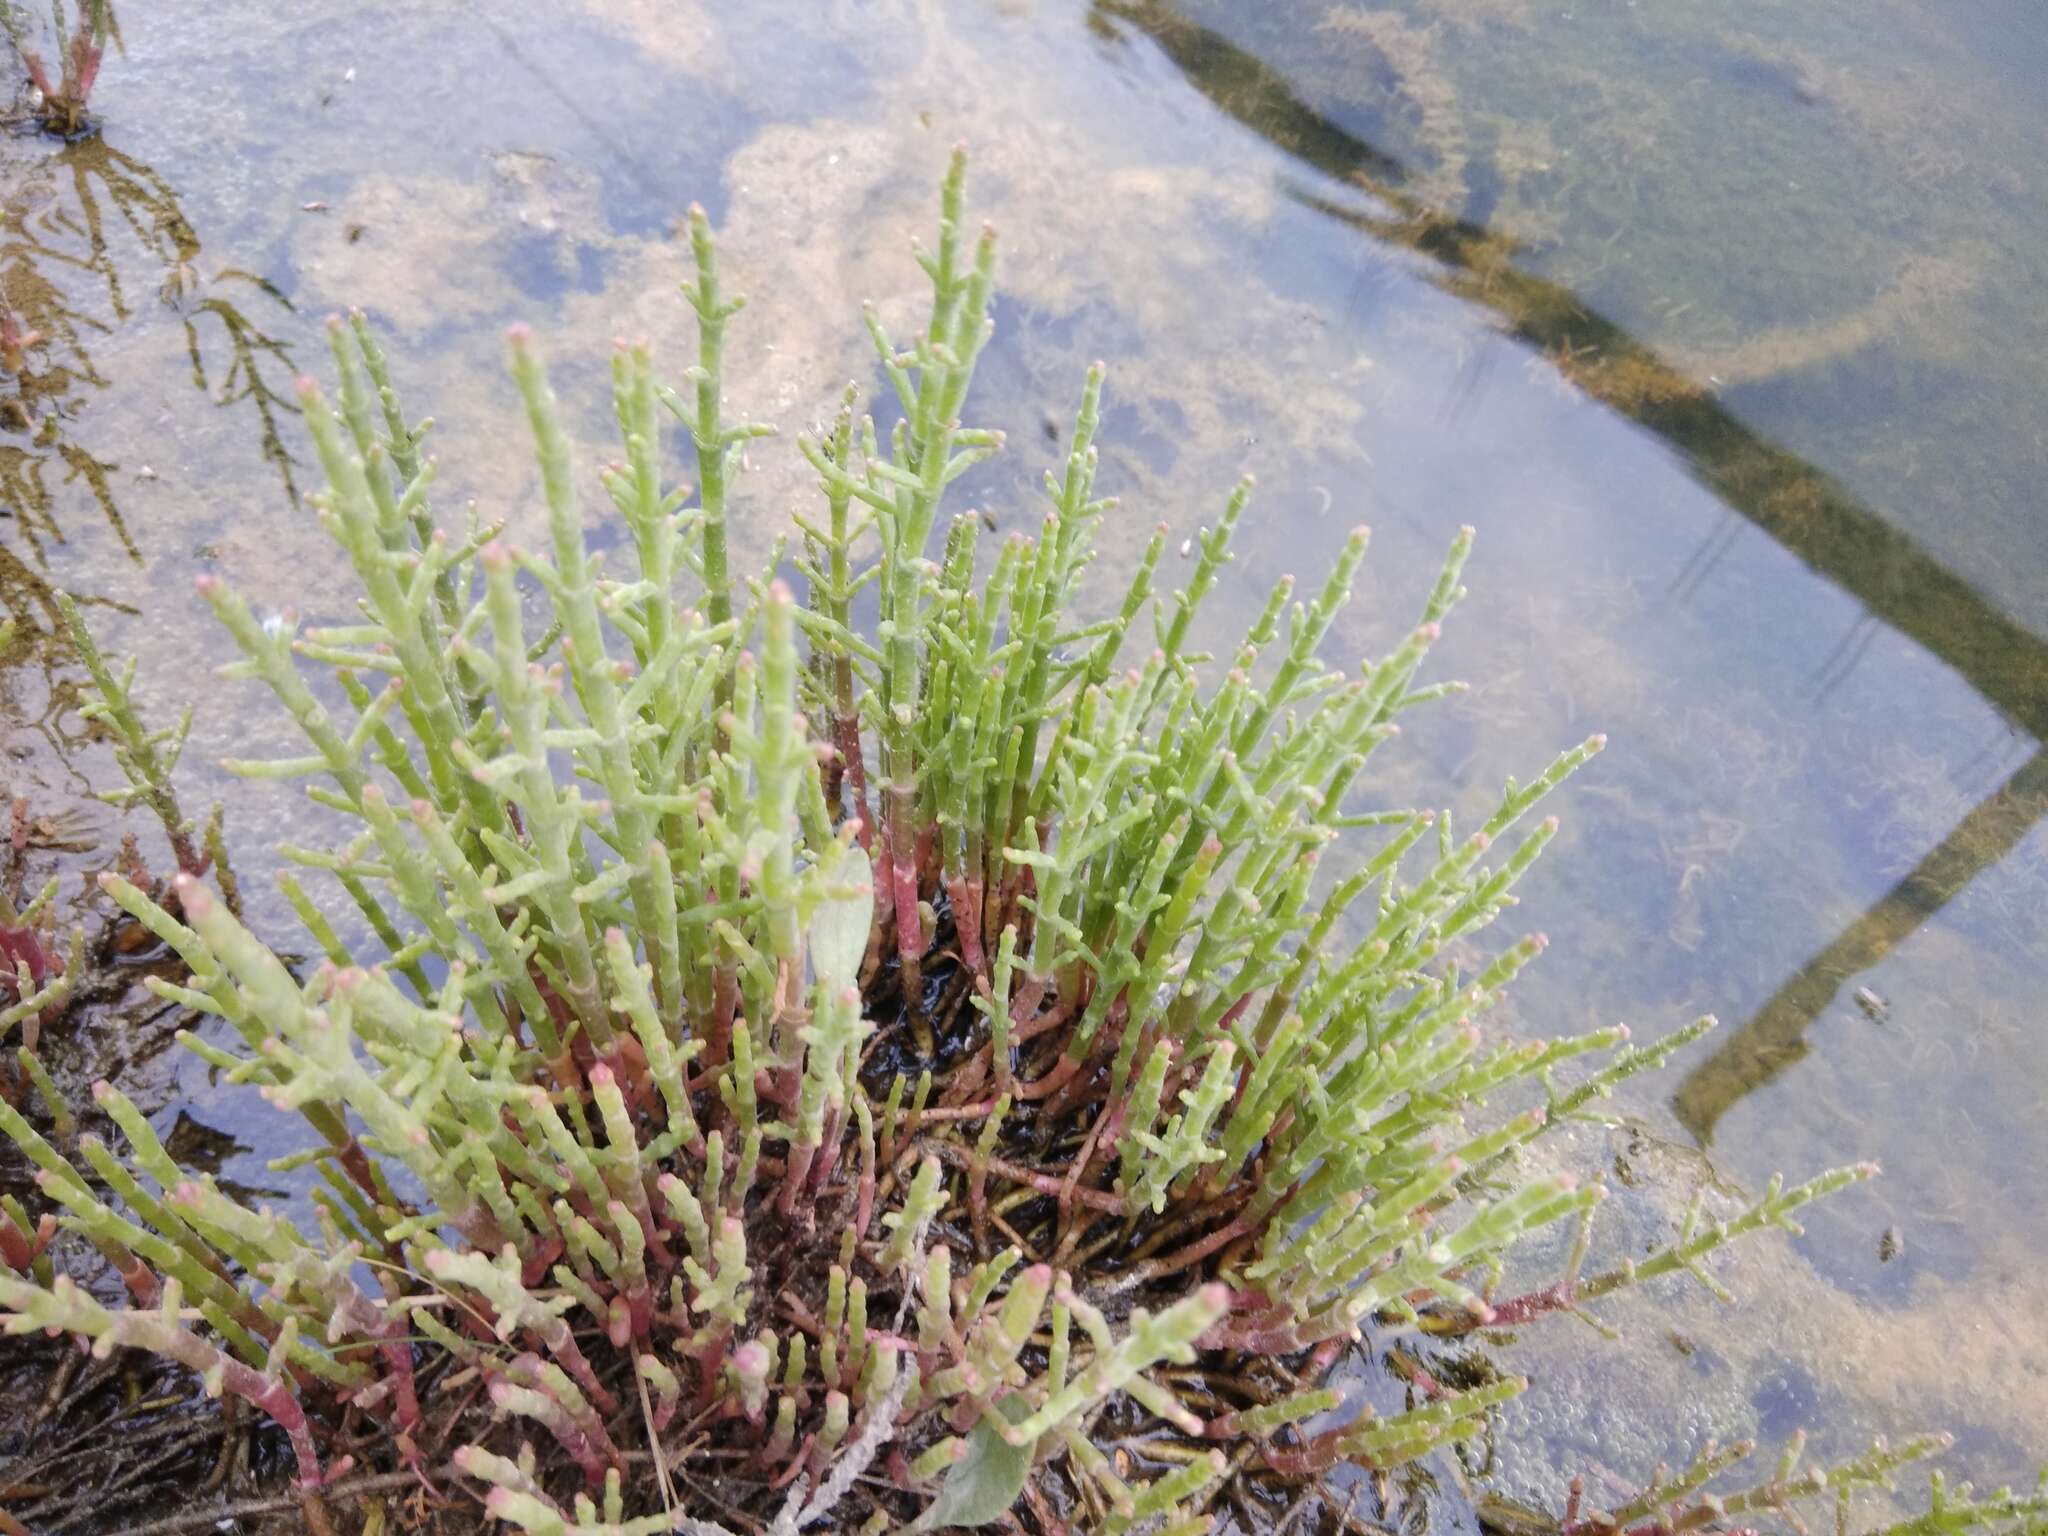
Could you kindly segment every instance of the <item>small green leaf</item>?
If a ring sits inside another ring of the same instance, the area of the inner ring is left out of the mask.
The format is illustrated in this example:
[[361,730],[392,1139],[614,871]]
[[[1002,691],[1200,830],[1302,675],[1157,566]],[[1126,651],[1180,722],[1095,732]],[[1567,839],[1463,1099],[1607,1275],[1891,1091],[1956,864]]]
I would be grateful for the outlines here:
[[[1036,1444],[1019,1447],[1008,1444],[985,1417],[969,1434],[967,1454],[949,1470],[932,1505],[918,1519],[916,1529],[928,1531],[948,1526],[978,1526],[994,1523],[1012,1508],[1021,1494],[1032,1463]],[[1013,1395],[997,1401],[996,1411],[1014,1425],[1030,1414],[1029,1403]]]
[[811,921],[808,936],[814,974],[830,988],[856,984],[869,939],[873,914],[872,869],[867,853],[855,845],[847,848],[828,876],[833,885],[854,893],[831,896],[822,901]]

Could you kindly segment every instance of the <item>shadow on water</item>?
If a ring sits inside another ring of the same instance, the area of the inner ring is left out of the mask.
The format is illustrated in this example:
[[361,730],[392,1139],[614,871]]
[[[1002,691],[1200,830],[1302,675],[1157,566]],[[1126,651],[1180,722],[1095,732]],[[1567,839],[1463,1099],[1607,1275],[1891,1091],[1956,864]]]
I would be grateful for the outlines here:
[[[1423,191],[1431,181],[1304,102],[1286,74],[1161,0],[1098,0],[1089,17],[1099,36],[1120,41],[1132,29],[1148,37],[1212,104],[1322,176],[1358,189],[1357,200],[1301,185],[1286,189],[1292,198],[1373,240],[1426,257],[1428,279],[1449,294],[1491,312],[1501,330],[1532,348],[1577,389],[1664,440],[1731,511],[1862,605],[1868,622],[1894,629],[1951,668],[2008,721],[2038,742],[2048,741],[2048,644],[1816,466],[1757,432],[1717,399],[1708,383],[1592,309],[1571,289],[1523,269],[1512,238],[1461,217]],[[1785,1071],[1805,1054],[1804,1034],[1854,975],[1873,966],[2006,855],[2048,811],[2048,755],[2038,753],[1967,816],[1896,885],[1822,949],[1685,1079],[1674,1101],[1681,1122],[1704,1143],[1732,1104]],[[1678,579],[1681,586],[1703,580],[1731,541],[1733,521],[1708,539]],[[1840,655],[1824,671],[1845,669]]]
[[1854,976],[1874,966],[1967,887],[1976,876],[2005,857],[2048,810],[2048,751],[2037,751],[2005,783],[1972,810],[1914,868],[1783,985],[1756,1014],[1728,1036],[1716,1052],[1687,1075],[1673,1100],[1679,1119],[1702,1142],[1710,1141],[1718,1119],[1731,1105],[1796,1064],[1808,1052],[1803,1035]]
[[[192,386],[224,408],[247,410],[286,497],[297,500],[294,464],[284,440],[284,418],[297,412],[288,388],[295,371],[287,343],[274,333],[293,306],[267,278],[234,268],[205,271],[202,243],[168,182],[152,168],[97,135],[59,145],[19,138],[0,143],[0,601],[23,633],[19,643],[50,660],[65,646],[50,564],[51,547],[68,543],[65,522],[87,508],[102,518],[128,561],[141,567],[145,556],[119,503],[122,478],[149,477],[146,466],[123,466],[97,442],[91,418],[93,399],[117,387],[103,354],[119,354],[125,332],[152,322],[152,307],[174,314],[182,330]],[[79,591],[72,596],[90,607],[97,595]]]

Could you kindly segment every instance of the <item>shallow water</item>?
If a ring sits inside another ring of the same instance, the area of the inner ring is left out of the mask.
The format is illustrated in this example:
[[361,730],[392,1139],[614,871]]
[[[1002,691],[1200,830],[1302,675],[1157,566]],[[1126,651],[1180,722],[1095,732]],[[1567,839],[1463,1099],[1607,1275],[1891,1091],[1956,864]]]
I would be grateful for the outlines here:
[[[1603,1353],[1561,1323],[1526,1356],[1572,1413],[1509,1422],[1549,1437],[1496,1469],[1507,1488],[1548,1495],[1587,1456],[1626,1481],[1706,1435],[1777,1434],[1804,1418],[1830,1447],[1945,1424],[1968,1476],[2017,1480],[2048,1452],[2048,1216],[2027,1175],[2048,1161],[2037,1000],[2048,982],[2048,545],[2040,526],[2044,109],[2048,31],[2024,0],[1961,4],[1430,0],[1383,6],[1021,3],[710,7],[649,0],[404,6],[131,3],[98,95],[99,140],[0,140],[0,291],[46,338],[0,392],[0,596],[24,629],[1,672],[8,790],[32,795],[51,842],[111,846],[126,825],[82,796],[114,771],[78,724],[48,594],[73,592],[163,712],[196,696],[193,800],[215,791],[204,764],[286,743],[264,700],[205,678],[227,654],[188,589],[204,569],[316,619],[345,600],[336,561],[294,495],[306,470],[288,403],[293,373],[323,371],[322,316],[361,303],[384,328],[412,412],[435,415],[444,509],[465,499],[530,528],[536,500],[497,340],[514,318],[541,330],[593,461],[607,453],[606,339],[648,334],[675,370],[689,357],[675,216],[698,198],[724,231],[727,269],[754,301],[734,331],[734,408],[796,428],[825,417],[845,379],[872,377],[857,304],[909,305],[918,277],[906,254],[952,140],[974,145],[973,204],[1003,231],[1002,301],[980,409],[1013,448],[966,489],[1007,528],[1036,523],[1035,484],[1092,356],[1111,361],[1105,480],[1126,498],[1105,550],[1105,586],[1160,518],[1190,534],[1247,468],[1261,483],[1227,595],[1241,618],[1282,571],[1312,583],[1354,522],[1375,530],[1345,648],[1376,651],[1404,630],[1455,527],[1477,525],[1472,591],[1431,666],[1475,685],[1376,759],[1388,804],[1449,802],[1462,813],[1595,729],[1613,743],[1560,797],[1566,825],[1515,919],[1555,941],[1516,992],[1517,1027],[1548,1033],[1626,1020],[1647,1038],[1711,1010],[1724,1028],[1620,1108],[1742,1182],[1875,1156],[1888,1174],[1812,1215],[1805,1238],[1736,1266],[1741,1305],[1617,1306],[1631,1350]],[[159,1096],[250,1148],[226,1166],[259,1185],[279,1128],[183,1066]],[[280,923],[262,852],[304,817],[286,791],[238,792],[230,833],[260,912]],[[752,456],[744,536],[758,555],[811,482],[786,442]],[[1636,1151],[1682,1193],[1706,1176],[1700,1159]],[[150,1046],[119,1038],[82,1051],[97,1072]],[[1631,1153],[1588,1132],[1588,1160]],[[39,868],[93,863],[52,845]]]

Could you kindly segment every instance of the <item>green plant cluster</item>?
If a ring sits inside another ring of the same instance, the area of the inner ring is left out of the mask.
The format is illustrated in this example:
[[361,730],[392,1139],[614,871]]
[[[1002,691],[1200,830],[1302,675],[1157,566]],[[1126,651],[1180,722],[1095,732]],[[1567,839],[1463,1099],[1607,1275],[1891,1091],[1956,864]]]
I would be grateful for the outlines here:
[[53,76],[32,36],[24,5],[18,0],[0,0],[0,29],[5,31],[28,75],[34,91],[33,110],[42,129],[67,139],[86,133],[91,125],[87,107],[109,42],[119,48],[123,46],[112,0],[78,0],[73,14],[67,15],[64,0],[50,0],[50,29],[59,68]]
[[[1871,1169],[1830,1172],[1598,1279],[1497,1299],[1500,1256],[1535,1228],[1589,1219],[1603,1191],[1558,1174],[1517,1177],[1517,1153],[1697,1031],[1642,1050],[1620,1028],[1538,1042],[1490,1039],[1478,1022],[1544,942],[1529,936],[1465,972],[1447,958],[1492,923],[1556,828],[1535,809],[1602,741],[1571,749],[1463,836],[1444,814],[1346,809],[1401,713],[1446,691],[1416,674],[1456,601],[1471,534],[1461,534],[1414,627],[1385,655],[1347,670],[1320,655],[1366,547],[1361,530],[1312,596],[1282,581],[1229,655],[1192,648],[1250,493],[1236,489],[1177,592],[1158,587],[1164,532],[1154,534],[1107,617],[1076,618],[1075,592],[1110,504],[1095,491],[1100,368],[1090,372],[1038,533],[982,551],[979,517],[946,509],[949,488],[1002,442],[962,418],[995,296],[993,234],[968,232],[957,157],[945,182],[927,319],[901,340],[867,316],[896,423],[885,434],[848,407],[804,452],[822,492],[787,558],[807,590],[730,576],[729,499],[743,446],[768,429],[727,420],[721,358],[733,316],[703,214],[691,214],[700,359],[676,391],[658,385],[646,346],[621,345],[612,370],[623,457],[601,474],[627,555],[609,571],[588,550],[583,486],[532,338],[508,341],[548,504],[548,548],[515,548],[494,525],[443,530],[428,507],[434,471],[363,319],[331,325],[339,399],[299,390],[327,485],[312,501],[361,583],[358,621],[299,633],[209,576],[200,590],[243,654],[228,672],[266,686],[304,735],[304,756],[229,765],[244,776],[296,779],[355,830],[342,846],[282,850],[358,912],[339,928],[294,875],[282,887],[325,959],[297,973],[212,890],[121,675],[94,671],[136,791],[186,851],[167,890],[108,874],[104,889],[182,958],[189,977],[150,985],[199,1016],[186,1044],[311,1127],[309,1217],[251,1206],[178,1163],[116,1085],[93,1091],[118,1144],[0,1110],[56,1220],[11,1207],[0,1243],[6,1323],[169,1356],[282,1426],[309,1494],[343,1472],[323,1443],[343,1409],[386,1427],[389,1454],[528,1533],[942,1528],[1031,1512],[1042,1529],[1204,1531],[1233,1485],[1299,1486],[1343,1462],[1390,1469],[1475,1433],[1522,1380],[1424,1386],[1407,1412],[1374,1417],[1331,1380],[1362,1331],[1516,1324],[1702,1259]],[[53,1231],[97,1247],[130,1292],[121,1307],[56,1271]],[[671,479],[658,452],[665,419],[695,443],[695,489]],[[1322,878],[1348,831],[1373,838],[1340,878]],[[1109,1423],[1144,1441],[1137,1462],[1101,1449]],[[2039,1519],[2039,1503],[2008,1500],[1996,1520]]]

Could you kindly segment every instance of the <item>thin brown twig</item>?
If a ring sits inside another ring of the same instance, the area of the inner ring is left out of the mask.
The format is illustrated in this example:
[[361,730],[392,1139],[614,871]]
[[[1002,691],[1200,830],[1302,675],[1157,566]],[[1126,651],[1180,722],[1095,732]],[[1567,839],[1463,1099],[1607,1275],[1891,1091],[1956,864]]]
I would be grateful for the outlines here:
[[[261,1515],[298,1511],[303,1509],[298,1491],[282,1495],[248,1500],[204,1510],[191,1510],[127,1529],[126,1536],[174,1536],[178,1533],[210,1529],[229,1522]],[[319,1489],[321,1498],[328,1503],[351,1502],[370,1495],[402,1489],[417,1484],[413,1472],[393,1472],[354,1479]]]

